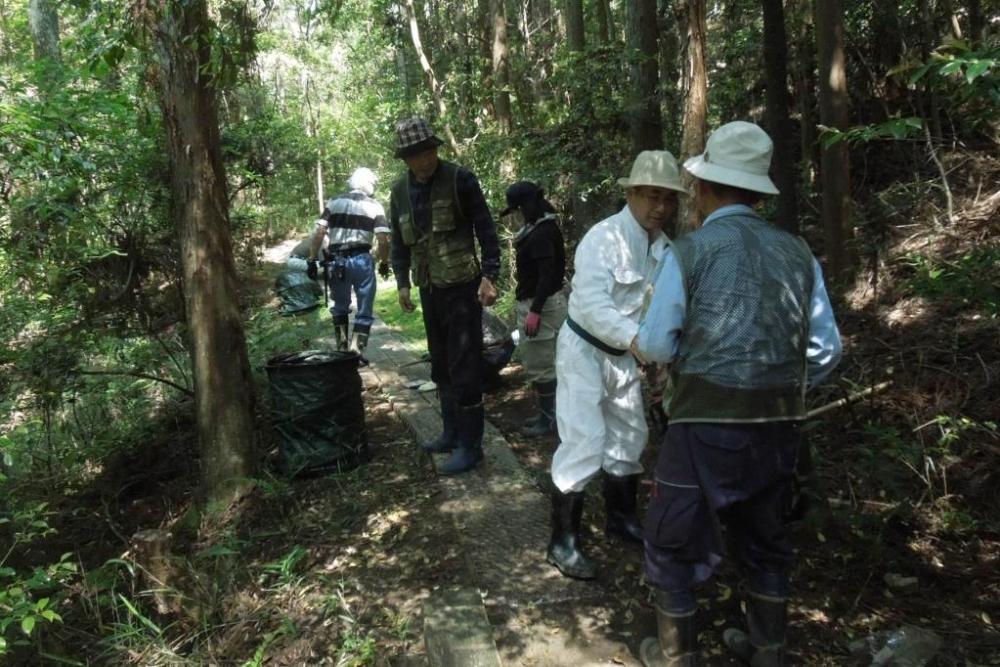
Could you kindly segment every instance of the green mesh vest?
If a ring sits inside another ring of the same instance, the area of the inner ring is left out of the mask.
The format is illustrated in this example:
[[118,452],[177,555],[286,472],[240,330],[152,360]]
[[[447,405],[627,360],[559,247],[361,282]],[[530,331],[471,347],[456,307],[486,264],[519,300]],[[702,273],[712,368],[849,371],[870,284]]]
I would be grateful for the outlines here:
[[809,325],[809,311],[814,279],[813,256],[804,241],[752,215],[738,213],[717,219],[671,244],[684,277],[687,307],[683,330],[671,372],[673,391],[668,411],[671,422],[763,422],[805,418],[806,359]]
[[435,174],[430,193],[431,218],[429,231],[423,232],[414,224],[409,189],[409,175],[405,174],[393,184],[391,193],[398,216],[399,231],[404,244],[410,248],[412,282],[417,288],[430,286],[445,287],[466,283],[478,279],[481,272],[475,249],[474,234],[472,224],[466,220],[459,205],[456,186],[458,165],[442,160]]

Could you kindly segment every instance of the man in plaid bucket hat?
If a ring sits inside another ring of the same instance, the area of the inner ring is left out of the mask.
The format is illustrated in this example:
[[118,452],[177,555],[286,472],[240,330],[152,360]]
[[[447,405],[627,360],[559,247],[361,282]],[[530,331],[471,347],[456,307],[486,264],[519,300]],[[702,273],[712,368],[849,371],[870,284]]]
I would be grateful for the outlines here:
[[390,202],[391,260],[397,283],[399,305],[408,313],[416,309],[411,298],[411,283],[418,288],[431,360],[432,380],[437,384],[443,424],[442,435],[421,447],[430,453],[452,452],[438,470],[441,474],[458,474],[475,468],[483,458],[482,443],[484,428],[482,361],[482,307],[492,305],[497,297],[495,283],[500,271],[500,248],[493,220],[476,176],[468,169],[438,157],[438,147],[443,143],[423,117],[411,117],[397,122],[395,156],[405,163],[408,170],[392,185]]
[[840,360],[841,343],[819,266],[805,241],[763,220],[752,208],[764,197],[778,192],[768,175],[773,143],[759,126],[741,121],[725,124],[709,137],[703,154],[688,159],[683,166],[695,179],[695,205],[704,222],[698,230],[673,242],[664,256],[651,303],[631,347],[635,353],[651,361],[671,364],[670,424],[661,447],[645,524],[645,576],[654,589],[658,636],[642,642],[641,657],[646,666],[688,667],[698,664],[695,586],[709,580],[724,556],[719,522],[725,523],[747,580],[747,630],[727,629],[723,636],[725,644],[755,667],[776,667],[789,664],[784,648],[792,550],[784,520],[800,440],[799,425],[805,417],[804,391],[821,381]]

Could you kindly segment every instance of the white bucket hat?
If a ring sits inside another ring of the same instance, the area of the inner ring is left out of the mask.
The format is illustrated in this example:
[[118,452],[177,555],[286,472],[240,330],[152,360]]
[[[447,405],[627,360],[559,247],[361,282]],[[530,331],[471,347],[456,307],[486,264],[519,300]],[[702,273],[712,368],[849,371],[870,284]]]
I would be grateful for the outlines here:
[[668,151],[641,151],[633,163],[629,178],[618,178],[618,184],[624,188],[645,186],[665,188],[687,194],[687,189],[682,184],[676,158]]
[[773,151],[773,142],[764,130],[755,124],[742,121],[735,121],[723,125],[710,135],[706,143],[705,151],[700,155],[689,158],[684,163],[684,168],[696,178],[761,193],[773,195],[778,194],[778,190],[768,175]]

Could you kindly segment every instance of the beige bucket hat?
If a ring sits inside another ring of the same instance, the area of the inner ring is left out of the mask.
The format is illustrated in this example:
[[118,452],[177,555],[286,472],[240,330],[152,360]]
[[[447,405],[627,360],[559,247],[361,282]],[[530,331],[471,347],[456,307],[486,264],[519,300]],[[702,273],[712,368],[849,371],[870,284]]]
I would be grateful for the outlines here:
[[709,136],[704,152],[685,161],[684,168],[697,178],[756,192],[773,195],[778,194],[778,190],[768,175],[773,151],[773,142],[766,132],[755,124],[743,121],[735,121],[723,125]]
[[629,178],[618,178],[618,184],[625,188],[642,186],[659,187],[673,190],[687,194],[687,190],[682,183],[676,158],[668,151],[641,151],[633,163]]

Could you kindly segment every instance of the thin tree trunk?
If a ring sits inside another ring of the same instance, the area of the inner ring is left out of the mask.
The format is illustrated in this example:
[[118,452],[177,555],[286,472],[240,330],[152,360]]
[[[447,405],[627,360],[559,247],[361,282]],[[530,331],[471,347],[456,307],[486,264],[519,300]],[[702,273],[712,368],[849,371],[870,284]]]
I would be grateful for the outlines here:
[[[606,46],[610,45],[612,40],[611,35],[611,13],[608,0],[595,0],[595,4],[598,28],[597,37],[600,44]],[[631,1],[626,4],[630,7],[632,3]],[[653,0],[654,5],[656,0]]]
[[428,81],[438,112],[440,121],[443,125],[445,134],[453,153],[456,157],[461,155],[461,151],[452,131],[447,115],[446,107],[437,78],[422,46],[413,0],[405,0],[406,7],[412,42]]
[[567,45],[570,51],[579,52],[585,50],[585,30],[583,4],[582,0],[565,0],[564,7],[564,12],[566,28],[566,39]]
[[32,39],[35,61],[49,60],[53,63],[61,63],[61,51],[59,41],[59,19],[55,0],[29,0],[29,23]]
[[[706,42],[707,31],[705,13],[705,0],[686,0],[688,43],[688,78],[690,82],[687,93],[681,149],[681,159],[700,154],[704,149],[707,127],[707,93]],[[695,206],[689,198],[682,198],[677,225],[677,235],[696,229],[700,223]],[[690,186],[691,178],[685,174],[685,179]]]
[[681,133],[678,110],[681,104],[679,92],[682,67],[680,63],[681,47],[677,18],[672,0],[661,0],[657,21],[659,33],[659,77],[662,100],[661,108],[666,109],[666,116],[661,115],[667,135],[673,146]]
[[493,29],[492,56],[495,115],[502,133],[509,133],[513,125],[510,90],[510,64],[507,34],[507,23],[505,7],[505,0],[492,0]]
[[[848,143],[841,141],[822,149],[821,158],[822,200],[822,216],[826,242],[826,251],[832,276],[839,280],[847,278],[852,265],[853,227],[851,221],[850,179]],[[848,127],[848,100],[843,12],[840,0],[816,0],[816,33],[820,78],[819,84],[820,120],[823,125],[843,131]]]
[[167,139],[173,214],[178,227],[183,272],[186,315],[190,338],[204,498],[212,509],[226,504],[243,490],[255,467],[254,392],[238,298],[237,280],[230,237],[225,176],[221,153],[215,91],[210,72],[210,36],[206,0],[165,0],[159,4],[156,51],[161,89],[160,101]]
[[656,8],[656,0],[633,0],[627,4],[628,48],[630,64],[630,95],[629,112],[631,143],[634,155],[644,150],[658,150],[663,148],[662,128],[658,90],[658,54]]
[[798,233],[797,184],[793,144],[793,130],[788,111],[787,66],[787,48],[783,4],[782,0],[763,0],[764,40],[764,54],[766,81],[767,124],[775,145],[771,171],[779,191],[777,223],[783,228],[794,233]]
[[800,132],[800,170],[804,187],[808,190],[812,190],[815,182],[819,159],[816,135],[816,93],[815,64],[816,50],[813,41],[813,32],[814,13],[811,6],[812,0],[796,0],[795,5],[799,28],[796,43],[796,73],[795,80]]

